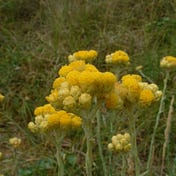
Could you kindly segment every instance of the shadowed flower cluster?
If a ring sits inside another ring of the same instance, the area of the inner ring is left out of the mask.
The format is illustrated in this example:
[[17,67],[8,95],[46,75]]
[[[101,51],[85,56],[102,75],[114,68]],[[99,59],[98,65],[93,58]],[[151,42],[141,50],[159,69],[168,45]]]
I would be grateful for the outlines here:
[[111,142],[112,140],[112,142],[108,144],[108,148],[110,151],[114,151],[118,153],[122,152],[126,152],[125,153],[130,151],[131,147],[130,138],[130,134],[128,133],[123,134],[125,135],[121,134],[118,134],[112,137]]
[[162,91],[160,91],[157,85],[152,83],[153,84],[150,84],[146,82],[142,82],[142,79],[140,75],[132,74],[127,74],[129,75],[124,75],[121,79],[121,81],[116,83],[115,87],[111,93],[107,96],[106,97],[106,107],[109,108],[113,109],[116,108],[122,108],[127,106],[128,105],[133,104],[141,106],[148,106],[152,104],[154,102],[158,101],[162,95]]
[[32,132],[46,132],[50,131],[54,129],[64,130],[68,130],[80,127],[82,123],[82,122],[81,118],[72,113],[67,113],[67,112],[62,110],[58,111],[55,110],[50,104],[46,104],[46,105],[39,107],[36,108],[34,112],[35,116],[35,122],[29,122],[28,127]]

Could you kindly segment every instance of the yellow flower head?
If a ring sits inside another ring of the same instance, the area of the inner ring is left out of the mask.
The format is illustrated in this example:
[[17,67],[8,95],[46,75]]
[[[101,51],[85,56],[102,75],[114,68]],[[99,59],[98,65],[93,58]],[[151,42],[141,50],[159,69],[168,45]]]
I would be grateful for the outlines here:
[[72,86],[70,90],[70,95],[74,97],[75,100],[77,100],[81,93],[81,90],[78,86],[74,85],[76,86]]
[[78,80],[80,73],[79,71],[74,70],[70,72],[69,72],[66,77],[66,81],[67,80],[69,84],[74,85],[78,85]]
[[59,96],[58,91],[57,89],[53,89],[55,90],[51,90],[51,94],[45,97],[46,99],[49,103],[56,102],[58,99],[58,94]]
[[59,88],[61,84],[62,83],[66,81],[67,80],[63,77],[59,77],[55,79],[53,83],[53,89]]
[[48,124],[48,128],[52,129],[53,128],[59,128],[60,126],[60,117],[65,116],[67,114],[66,111],[60,110],[62,111],[57,111],[57,112],[52,114],[48,116],[47,120]]
[[98,72],[98,70],[94,65],[90,64],[86,64],[86,66],[85,71],[96,72]]
[[154,100],[155,98],[153,92],[149,89],[145,89],[141,91],[139,99],[139,103],[143,106],[147,106],[151,105],[151,104]]
[[98,79],[100,87],[99,85],[100,88],[101,86],[101,91],[105,93],[107,92],[107,93],[111,91],[114,87],[117,80],[116,76],[112,73],[110,72],[104,72],[106,73],[102,73],[100,79]]
[[59,98],[63,99],[64,98],[67,96],[69,96],[70,92],[68,88],[61,88],[58,90],[58,94]]
[[90,107],[92,98],[90,94],[86,93],[82,93],[84,94],[81,94],[79,98],[79,102],[82,107],[86,108]]
[[73,68],[71,66],[67,65],[63,66],[62,66],[60,70],[58,72],[59,76],[66,77],[66,76],[69,72],[73,70]]
[[139,97],[139,95],[141,90],[137,80],[135,78],[131,77],[127,78],[123,79],[122,77],[122,85],[128,90],[127,95],[127,99],[131,102],[135,102]]
[[79,78],[79,85],[81,88],[83,92],[90,92],[94,90],[95,86],[95,79],[96,81],[95,73],[96,73],[98,72],[94,72],[84,71],[80,73]]
[[167,56],[163,58],[160,62],[160,67],[165,68],[176,68],[176,57],[171,56]]
[[54,106],[53,108],[51,104],[46,104],[46,105],[38,107],[34,110],[34,115],[38,116],[37,115],[51,114],[57,111],[54,109]]
[[122,78],[122,82],[126,80],[127,79],[134,78],[136,81],[141,82],[142,81],[142,77],[140,75],[134,74],[126,74],[128,75],[124,75]]
[[72,124],[72,120],[70,115],[67,113],[63,115],[60,117],[60,128],[65,129],[69,129],[70,128]]
[[129,59],[130,61],[128,54],[123,51],[119,50],[117,51],[115,51],[115,52],[111,54],[106,56],[106,60],[105,58],[106,63],[115,64],[125,64],[125,65],[129,64]]
[[66,99],[63,100],[63,104],[67,110],[68,107],[68,109],[71,108],[73,108],[76,103],[74,97],[72,96],[68,96],[64,98]]
[[79,117],[75,115],[74,114],[71,120],[71,123],[73,128],[77,128],[81,126],[82,122],[82,119]]
[[0,93],[0,101],[1,103],[4,99],[4,96]]
[[77,61],[75,61],[69,64],[69,65],[73,70],[80,71],[81,72],[85,70],[86,66],[85,61],[79,60]]
[[37,125],[33,122],[29,122],[28,125],[29,130],[34,133],[38,132],[39,129],[38,129]]
[[15,148],[19,147],[21,144],[21,139],[16,137],[11,138],[9,139],[9,143]]
[[120,98],[117,93],[113,91],[114,92],[112,92],[108,94],[107,95],[105,100],[105,104],[108,109],[122,108],[121,107],[123,106],[123,102]]
[[93,61],[91,60],[94,60],[98,55],[98,53],[94,50],[86,51],[88,50],[81,50],[83,51],[79,51],[72,54],[74,55],[69,55],[68,60],[69,58],[69,62],[72,62],[76,60]]
[[117,152],[117,153],[122,152],[129,152],[129,151],[131,148],[130,138],[131,138],[129,133],[124,133],[126,134],[118,134],[115,136],[113,136],[111,140],[113,140],[111,141],[113,142],[108,144],[108,148],[109,150]]
[[49,115],[47,119],[48,127],[50,130],[53,129],[58,128],[56,129],[65,130],[69,130],[71,127],[76,128],[80,127],[82,123],[82,119],[74,114],[72,113],[67,113],[66,111],[60,110],[62,111],[57,111],[57,112],[51,115]]

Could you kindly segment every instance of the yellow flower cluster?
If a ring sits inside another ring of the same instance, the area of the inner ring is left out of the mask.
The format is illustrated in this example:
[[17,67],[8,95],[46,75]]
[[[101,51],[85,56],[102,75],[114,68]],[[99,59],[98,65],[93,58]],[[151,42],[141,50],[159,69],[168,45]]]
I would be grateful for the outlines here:
[[21,139],[16,137],[12,137],[14,138],[10,138],[9,140],[10,146],[11,144],[14,148],[18,148],[21,144]]
[[90,64],[86,64],[85,61],[82,61],[78,60],[80,61],[75,61],[69,64],[64,66],[58,71],[59,77],[54,80],[53,84],[53,88],[51,91],[50,95],[46,96],[47,101],[53,105],[55,107],[59,109],[64,109],[68,111],[68,110],[73,112],[77,109],[82,108],[89,108],[94,97],[103,98],[105,94],[109,93],[110,92],[114,89],[114,87],[116,80],[116,76],[110,72],[101,72],[94,66]]
[[118,64],[116,65],[121,64],[128,65],[130,62],[129,63],[130,59],[127,53],[121,50],[117,50],[119,51],[115,51],[115,52],[111,54],[106,56],[105,61],[106,63],[111,64]]
[[165,68],[176,68],[176,57],[171,56],[167,56],[163,58],[160,62],[160,67]]
[[157,85],[155,84],[150,84],[146,82],[142,82],[142,79],[140,75],[133,74],[129,74],[122,77],[121,82],[116,83],[115,86],[115,87],[112,93],[107,95],[106,100],[106,107],[109,108],[122,108],[124,104],[124,106],[129,105],[129,103],[133,104],[137,104],[140,106],[148,106],[152,104],[153,102],[157,101],[161,98],[162,94],[162,91],[159,90]]
[[79,51],[72,54],[74,55],[69,55],[68,58],[69,62],[72,62],[78,60],[83,60],[89,62],[97,58],[98,54],[97,51],[93,50],[88,50],[90,51],[84,50]]
[[0,93],[0,101],[1,103],[4,99],[4,96]]
[[114,151],[118,153],[122,152],[126,152],[125,153],[130,151],[131,147],[130,138],[131,138],[129,133],[124,133],[126,134],[118,134],[115,136],[113,136],[111,140],[112,142],[108,144],[108,148],[110,151]]
[[28,127],[32,132],[46,132],[53,129],[68,130],[73,128],[77,128],[81,126],[82,122],[81,118],[71,113],[67,113],[67,112],[62,110],[58,111],[57,111],[49,104],[43,106],[37,107],[34,112],[35,116],[35,122],[29,122]]

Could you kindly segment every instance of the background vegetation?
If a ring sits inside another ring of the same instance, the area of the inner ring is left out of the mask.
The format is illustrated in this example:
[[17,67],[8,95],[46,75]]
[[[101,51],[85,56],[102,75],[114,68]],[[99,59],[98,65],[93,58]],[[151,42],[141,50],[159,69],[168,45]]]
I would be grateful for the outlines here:
[[[33,112],[34,108],[45,103],[44,97],[49,93],[51,85],[57,75],[57,71],[63,64],[67,63],[67,56],[76,51],[86,49],[96,49],[99,53],[99,57],[94,63],[101,71],[106,68],[104,61],[105,55],[120,49],[125,51],[130,55],[132,66],[127,73],[135,73],[135,67],[139,65],[143,65],[143,72],[162,88],[163,84],[164,73],[159,67],[159,62],[162,57],[168,55],[176,55],[176,4],[175,0],[161,0],[157,1],[153,0],[138,0],[134,1],[128,0],[77,0],[73,1],[67,0],[4,0],[0,0],[0,91],[6,96],[5,101],[1,106],[0,123],[0,151],[4,153],[4,159],[0,165],[0,170],[7,175],[12,175],[11,168],[13,164],[11,150],[8,144],[8,139],[14,135],[22,138],[23,144],[18,153],[18,176],[28,176],[32,175],[47,176],[53,175],[56,173],[53,147],[49,142],[38,136],[30,133],[27,128],[27,123],[33,119]],[[65,152],[67,175],[71,176],[79,173],[83,176],[84,164],[83,157],[77,158],[78,149],[83,145],[85,139],[79,140],[79,132],[73,141],[68,138],[64,140],[63,148],[67,149],[71,152]],[[143,149],[140,154],[145,164],[156,114],[158,110],[158,104],[157,106],[145,113],[139,120],[138,138],[139,148]],[[167,113],[169,104],[169,99],[172,90],[169,88],[165,109],[162,114],[154,148],[156,149],[154,159],[154,175],[158,174],[161,163],[162,147],[164,140],[164,131],[166,124]],[[167,150],[167,158],[165,171],[169,176],[176,175],[176,150],[175,146],[176,136],[176,119],[173,118],[169,144]],[[97,175],[101,175],[101,168],[95,166]],[[169,79],[169,86],[173,87],[174,80]],[[80,143],[75,144],[75,140]]]

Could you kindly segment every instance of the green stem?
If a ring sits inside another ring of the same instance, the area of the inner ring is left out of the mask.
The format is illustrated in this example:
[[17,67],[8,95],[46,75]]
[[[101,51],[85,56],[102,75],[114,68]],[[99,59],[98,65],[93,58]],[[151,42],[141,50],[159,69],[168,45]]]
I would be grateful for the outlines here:
[[126,158],[125,154],[122,154],[122,167],[121,176],[126,176],[126,167],[127,165]]
[[56,155],[55,155],[57,160],[58,170],[58,176],[64,176],[64,167],[61,151],[61,147],[62,141],[64,137],[64,133],[61,132],[61,134],[57,134],[60,132],[56,132],[55,134],[56,146]]
[[139,176],[140,172],[140,160],[138,154],[137,145],[136,136],[137,134],[136,129],[136,124],[135,126],[136,121],[136,117],[132,117],[129,121],[129,126],[131,138],[132,144],[132,156],[134,160],[135,164],[135,170],[136,176]]
[[100,133],[101,134],[100,130],[101,128],[100,112],[101,111],[97,111],[97,116],[96,114],[97,120],[97,134],[96,134],[98,146],[100,159],[101,159],[103,170],[103,175],[106,176],[107,176],[107,172],[106,165],[102,150],[101,137]]
[[92,130],[91,121],[88,119],[84,119],[83,124],[83,128],[85,133],[86,141],[87,148],[86,157],[86,172],[87,176],[92,176],[92,165],[93,161],[92,152],[92,138],[93,138],[92,134]]
[[156,121],[153,132],[151,141],[150,146],[149,154],[147,164],[147,171],[150,172],[150,170],[152,163],[152,158],[153,148],[155,140],[156,133],[160,118],[161,113],[163,112],[164,104],[165,95],[166,93],[167,83],[169,76],[169,71],[168,73],[167,71],[166,76],[164,80],[164,85],[163,90],[162,94],[163,92],[161,99],[159,107],[159,110],[156,117]]
[[13,172],[16,176],[17,174],[18,162],[17,153],[17,149],[15,148],[13,148],[13,156],[14,168]]

